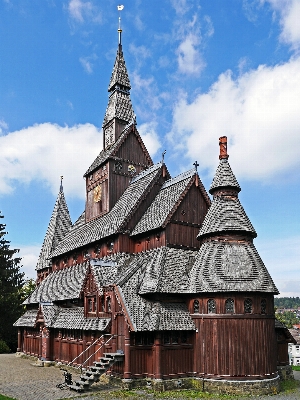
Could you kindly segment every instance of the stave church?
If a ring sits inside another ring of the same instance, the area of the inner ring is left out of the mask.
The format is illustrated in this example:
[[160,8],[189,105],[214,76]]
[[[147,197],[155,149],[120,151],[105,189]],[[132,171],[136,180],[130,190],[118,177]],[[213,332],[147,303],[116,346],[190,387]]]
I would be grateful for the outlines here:
[[71,221],[65,196],[61,185],[37,263],[37,287],[25,301],[26,311],[15,324],[18,328],[18,351],[36,357],[45,362],[57,362],[85,369],[88,378],[76,384],[79,391],[92,379],[104,372],[113,378],[118,378],[131,387],[143,384],[160,388],[177,387],[201,387],[205,390],[232,391],[251,393],[273,393],[278,390],[278,379],[277,365],[280,364],[274,313],[274,297],[278,291],[256,249],[253,242],[257,234],[239,199],[240,186],[229,164],[226,137],[221,137],[212,157],[219,157],[219,163],[208,192],[203,186],[196,167],[172,178],[164,161],[154,164],[139,134],[130,95],[130,82],[124,58],[119,28],[119,42],[108,90],[109,95],[103,123],[103,149],[84,174],[86,185],[86,198],[85,209],[74,224]]

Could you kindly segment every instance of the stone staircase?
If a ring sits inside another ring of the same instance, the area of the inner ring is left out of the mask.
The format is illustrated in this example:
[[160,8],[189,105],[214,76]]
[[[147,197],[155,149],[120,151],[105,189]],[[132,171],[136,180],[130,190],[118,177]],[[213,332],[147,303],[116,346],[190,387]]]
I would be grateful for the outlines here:
[[80,375],[80,379],[73,382],[73,384],[68,385],[69,388],[78,392],[82,392],[89,389],[92,384],[99,381],[100,376],[106,372],[114,363],[124,360],[124,354],[118,353],[105,353],[99,360],[94,362],[94,366],[91,366]]

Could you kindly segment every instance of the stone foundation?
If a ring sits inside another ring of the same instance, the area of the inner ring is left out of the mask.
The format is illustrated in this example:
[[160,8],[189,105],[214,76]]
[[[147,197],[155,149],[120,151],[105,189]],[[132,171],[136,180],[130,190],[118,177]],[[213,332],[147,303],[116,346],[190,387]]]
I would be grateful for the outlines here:
[[182,389],[192,389],[210,393],[221,394],[246,395],[271,395],[279,393],[279,383],[280,379],[278,375],[277,377],[271,379],[253,380],[250,381],[244,380],[204,379],[200,378],[185,378],[165,380],[149,379],[130,379],[122,380],[122,388],[128,390],[140,387],[145,387],[159,391],[175,390]]
[[294,376],[292,368],[290,365],[286,365],[284,366],[277,366],[277,370],[280,378],[280,380],[294,380]]

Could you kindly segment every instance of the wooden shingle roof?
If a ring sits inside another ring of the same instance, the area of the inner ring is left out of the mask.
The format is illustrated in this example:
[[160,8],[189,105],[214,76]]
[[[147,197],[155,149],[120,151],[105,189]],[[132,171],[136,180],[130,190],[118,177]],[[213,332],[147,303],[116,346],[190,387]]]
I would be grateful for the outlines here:
[[89,244],[114,234],[120,232],[145,196],[161,175],[161,163],[152,166],[135,177],[111,210],[106,214],[98,218],[78,227],[78,229],[71,230],[54,250],[51,254],[51,258],[57,256]]
[[110,121],[114,118],[124,121],[128,123],[132,122],[134,119],[134,112],[130,97],[128,93],[124,93],[116,90],[110,95],[103,122],[103,127]]
[[34,291],[22,304],[29,304],[51,302],[60,300],[64,300],[78,298],[80,294],[88,266],[87,262],[75,265],[61,270],[55,271],[48,275],[37,287]]
[[245,232],[249,234],[253,237],[257,236],[256,232],[249,219],[242,205],[237,197],[233,198],[217,196],[213,200],[211,205],[201,227],[197,237],[200,238],[210,235],[228,232],[244,233]]
[[194,293],[203,292],[227,292],[231,291],[254,292],[254,291],[278,294],[279,292],[258,253],[254,245],[250,243],[229,243],[217,241],[211,241],[202,243],[195,262],[190,274],[192,289]]
[[209,191],[212,195],[214,191],[214,190],[219,188],[230,187],[235,189],[239,192],[241,189],[239,184],[232,170],[228,161],[228,159],[221,159],[218,166],[213,180]]
[[64,237],[72,225],[71,220],[66,202],[63,191],[61,186],[61,188],[57,198],[48,227],[37,263],[36,270],[40,270],[51,266],[51,262],[49,256],[51,252],[58,244]]
[[[153,201],[133,230],[131,234],[133,236],[159,228],[164,228],[167,224],[172,215],[173,215],[185,194],[194,181],[197,173],[195,169],[192,169],[181,174],[176,177],[166,181]],[[204,194],[208,202],[210,201],[207,194],[198,176],[201,187],[200,189]]]
[[119,85],[129,90],[131,88],[128,74],[122,49],[122,47],[120,44],[117,53],[115,63],[113,69],[112,74],[109,85],[108,90],[109,91],[113,90],[116,85]]

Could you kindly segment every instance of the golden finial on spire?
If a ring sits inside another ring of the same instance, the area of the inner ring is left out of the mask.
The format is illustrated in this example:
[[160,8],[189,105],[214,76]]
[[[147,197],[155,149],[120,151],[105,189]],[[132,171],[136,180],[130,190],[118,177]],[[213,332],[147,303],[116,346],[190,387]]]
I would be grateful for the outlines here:
[[124,5],[118,5],[117,8],[119,12],[119,25],[118,29],[119,37],[119,45],[123,44],[121,42],[121,35],[122,31],[121,26],[121,12],[124,8]]

